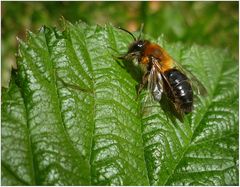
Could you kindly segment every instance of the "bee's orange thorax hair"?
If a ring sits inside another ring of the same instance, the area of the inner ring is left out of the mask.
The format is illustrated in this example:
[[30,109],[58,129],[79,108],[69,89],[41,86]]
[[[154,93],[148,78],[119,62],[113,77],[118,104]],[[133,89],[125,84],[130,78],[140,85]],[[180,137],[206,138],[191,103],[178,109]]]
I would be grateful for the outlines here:
[[151,59],[149,58],[153,57],[157,59],[158,59],[159,63],[161,67],[161,71],[164,72],[172,68],[173,68],[173,60],[163,48],[156,44],[151,44],[151,43],[147,45],[142,55],[141,60],[141,64],[147,64],[149,63]]

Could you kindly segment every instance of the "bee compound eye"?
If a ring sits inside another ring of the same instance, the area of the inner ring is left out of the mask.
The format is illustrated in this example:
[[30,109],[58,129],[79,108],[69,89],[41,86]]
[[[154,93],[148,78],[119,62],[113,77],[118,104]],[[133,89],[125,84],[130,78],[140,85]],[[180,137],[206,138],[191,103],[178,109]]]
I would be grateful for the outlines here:
[[143,41],[139,41],[137,45],[139,48],[142,48],[144,44],[144,42]]
[[142,42],[141,44],[140,42],[137,46],[140,48],[143,46]]

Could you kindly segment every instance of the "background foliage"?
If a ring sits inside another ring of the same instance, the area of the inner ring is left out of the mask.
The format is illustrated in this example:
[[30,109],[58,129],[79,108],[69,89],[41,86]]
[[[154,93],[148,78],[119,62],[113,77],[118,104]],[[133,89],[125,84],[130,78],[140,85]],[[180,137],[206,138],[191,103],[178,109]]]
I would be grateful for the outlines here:
[[236,58],[238,58],[238,2],[2,2],[2,21],[2,85],[7,87],[9,80],[9,71],[12,67],[16,68],[15,57],[17,42],[15,37],[26,38],[26,29],[37,31],[43,25],[58,25],[61,16],[72,22],[82,20],[91,24],[104,24],[109,22],[135,32],[139,27],[140,23],[145,23],[144,32],[156,38],[163,33],[166,37],[167,41],[172,42],[180,41],[191,44],[196,43],[203,45],[208,45],[226,49]]

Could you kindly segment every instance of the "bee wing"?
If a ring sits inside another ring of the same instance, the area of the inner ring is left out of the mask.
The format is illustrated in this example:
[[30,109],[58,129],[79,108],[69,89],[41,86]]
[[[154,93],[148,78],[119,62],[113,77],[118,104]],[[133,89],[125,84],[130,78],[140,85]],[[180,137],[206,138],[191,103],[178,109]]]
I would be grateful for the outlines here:
[[154,59],[153,62],[153,66],[156,70],[156,72],[158,72],[160,74],[161,78],[161,83],[163,89],[165,89],[161,91],[165,91],[172,96],[174,95],[173,92],[173,90],[168,80],[165,76],[164,73],[161,73],[161,67],[157,59]]
[[[170,105],[167,106],[170,107],[170,110],[173,111],[175,116],[181,120],[179,121],[182,121],[184,116],[184,112],[182,110],[174,101],[174,91],[168,79],[165,75],[164,73],[161,74],[162,78],[162,81],[164,86],[164,90],[168,98],[168,101],[172,103],[173,108],[172,109]],[[157,68],[159,72],[161,71],[161,67],[157,60],[154,63],[156,68]]]
[[197,91],[197,93],[203,96],[207,95],[207,91],[203,84],[189,71],[181,66],[180,64],[175,61],[173,61],[175,67],[179,70],[183,72],[188,78],[189,79],[192,86],[193,90]]
[[148,79],[148,89],[151,91],[152,95],[156,101],[160,101],[162,96],[163,90],[163,84],[162,75],[160,71],[159,70],[156,65],[153,64],[152,69],[151,67],[150,73]]

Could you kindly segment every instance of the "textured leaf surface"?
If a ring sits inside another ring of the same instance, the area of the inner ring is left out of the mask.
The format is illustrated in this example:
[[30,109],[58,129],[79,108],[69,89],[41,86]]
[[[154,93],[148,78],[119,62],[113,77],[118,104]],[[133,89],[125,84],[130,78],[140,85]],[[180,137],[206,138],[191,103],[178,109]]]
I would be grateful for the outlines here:
[[135,87],[138,83],[136,74],[130,69],[121,67],[114,56],[119,55],[113,49],[121,53],[125,52],[132,38],[125,33],[117,30],[110,25],[103,27],[86,25],[82,23],[74,25],[67,23],[64,31],[44,27],[38,34],[28,33],[28,41],[19,43],[18,71],[12,81],[9,89],[2,92],[2,185],[238,185],[238,64],[223,51],[196,46],[186,47],[180,44],[172,45],[168,44],[161,38],[156,42],[163,46],[176,60],[180,62],[206,85],[208,96],[196,98],[194,112],[186,117],[183,124],[177,120],[171,120],[164,112],[159,103],[151,102],[144,103],[146,95],[142,94],[140,99],[136,100],[136,91]]

